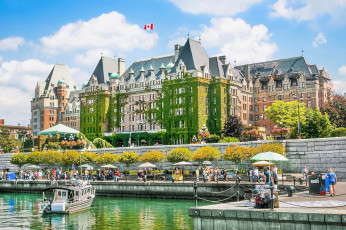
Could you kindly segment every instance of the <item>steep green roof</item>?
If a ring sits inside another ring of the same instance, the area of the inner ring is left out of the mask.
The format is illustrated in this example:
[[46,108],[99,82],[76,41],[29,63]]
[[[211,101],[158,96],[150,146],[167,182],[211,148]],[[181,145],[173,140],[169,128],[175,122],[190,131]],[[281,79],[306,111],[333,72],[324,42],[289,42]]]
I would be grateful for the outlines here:
[[170,69],[173,68],[174,64],[173,63],[169,63],[168,65],[167,63],[166,69]]
[[57,124],[59,125],[56,125],[40,132],[39,135],[46,135],[67,134],[77,134],[80,132],[76,130],[61,124]]

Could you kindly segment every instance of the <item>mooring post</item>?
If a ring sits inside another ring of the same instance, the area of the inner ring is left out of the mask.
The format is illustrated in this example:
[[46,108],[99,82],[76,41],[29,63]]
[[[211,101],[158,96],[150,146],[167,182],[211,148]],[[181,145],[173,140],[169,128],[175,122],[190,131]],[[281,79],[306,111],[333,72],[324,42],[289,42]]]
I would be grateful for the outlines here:
[[274,205],[273,190],[274,190],[273,181],[271,181],[270,184],[270,202],[271,210],[274,210]]
[[198,206],[197,201],[198,198],[197,193],[198,185],[196,180],[194,183],[194,192],[195,206],[196,208]]
[[296,176],[293,176],[294,187],[296,184]]
[[237,190],[237,199],[238,203],[240,199],[239,195],[240,195],[239,191],[239,187],[240,179],[238,176],[236,180]]
[[282,170],[282,186],[284,183],[284,174]]

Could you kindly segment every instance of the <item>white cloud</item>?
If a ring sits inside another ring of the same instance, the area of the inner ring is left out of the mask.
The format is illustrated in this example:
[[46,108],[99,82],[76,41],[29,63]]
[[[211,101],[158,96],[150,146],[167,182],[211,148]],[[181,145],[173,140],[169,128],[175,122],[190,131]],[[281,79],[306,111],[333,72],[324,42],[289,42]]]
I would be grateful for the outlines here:
[[[114,52],[128,52],[135,49],[149,49],[154,46],[153,33],[145,31],[144,29],[135,24],[131,24],[127,22],[125,16],[117,12],[110,12],[91,19],[88,21],[78,21],[73,23],[69,23],[63,26],[54,34],[50,36],[43,37],[40,39],[42,43],[45,52],[55,54],[67,51],[80,50],[87,50],[108,49]],[[84,58],[80,56],[75,58],[78,62]],[[155,34],[156,39],[159,37]]]
[[11,50],[17,50],[19,46],[20,44],[21,46],[24,42],[24,39],[21,37],[9,37],[2,40],[0,40],[0,51]]
[[220,0],[216,1],[212,0],[169,0],[167,0],[173,3],[184,12],[195,14],[204,14],[220,16],[232,16],[245,11],[253,5],[262,2],[263,0]]
[[263,25],[258,25],[252,26],[248,24],[243,20],[239,18],[235,19],[229,17],[215,18],[211,19],[211,26],[203,26],[203,30],[201,32],[202,45],[207,48],[210,47],[216,47],[220,49],[219,54],[226,55],[228,59],[236,59],[237,64],[241,64],[269,60],[278,49],[276,44],[270,41],[272,34],[269,33],[267,27]]
[[[342,80],[333,80],[334,89],[337,94],[345,95],[343,94],[346,93],[346,81]],[[339,79],[345,79],[346,77],[346,65],[342,65],[338,70]]]
[[327,42],[327,41],[323,33],[320,32],[316,37],[312,43],[314,47],[317,47],[322,44],[326,44]]
[[332,17],[342,16],[345,14],[346,6],[346,1],[342,0],[295,0],[293,1],[289,0],[277,0],[271,7],[273,11],[269,14],[273,17],[280,17],[288,19],[294,19],[300,21],[311,20],[319,16],[325,15],[329,15]]

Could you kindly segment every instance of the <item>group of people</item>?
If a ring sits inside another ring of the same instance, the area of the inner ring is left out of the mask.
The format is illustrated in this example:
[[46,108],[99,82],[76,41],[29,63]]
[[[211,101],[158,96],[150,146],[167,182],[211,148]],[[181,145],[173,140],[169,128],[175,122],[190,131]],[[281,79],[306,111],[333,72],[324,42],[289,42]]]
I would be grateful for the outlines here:
[[257,167],[253,169],[254,168],[249,168],[247,173],[248,175],[249,182],[260,183],[262,178],[262,180],[267,184],[270,184],[271,180],[274,184],[278,184],[278,171],[277,166],[272,166],[274,167],[264,167],[263,171],[260,171]]
[[[206,167],[202,169],[202,177],[204,182],[213,182],[211,181],[217,182],[219,181],[219,177],[223,177],[223,181],[228,181],[227,176],[227,172],[225,168],[224,169],[214,168],[206,168]],[[199,173],[200,169],[198,167],[196,170],[196,180],[199,181],[200,171]]]

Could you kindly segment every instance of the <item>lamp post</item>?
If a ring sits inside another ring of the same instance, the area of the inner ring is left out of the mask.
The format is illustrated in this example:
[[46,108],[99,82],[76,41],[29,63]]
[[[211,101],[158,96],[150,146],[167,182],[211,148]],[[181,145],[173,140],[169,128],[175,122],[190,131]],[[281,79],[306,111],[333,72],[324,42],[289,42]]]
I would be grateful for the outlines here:
[[72,148],[72,143],[74,140],[74,138],[72,134],[70,134],[69,141],[71,142],[70,147],[71,150]]
[[209,130],[207,128],[204,123],[201,128],[201,130],[203,134],[203,141],[205,144],[206,138],[205,140],[206,132],[207,131]]
[[300,75],[298,75],[297,78],[297,88],[296,86],[297,98],[296,96],[297,101],[298,105],[297,103],[298,109],[298,132],[300,138],[301,136],[301,128],[300,115],[300,111],[299,96],[299,90],[300,86],[298,82],[298,80],[300,77]]
[[280,129],[281,137],[281,141],[283,139],[282,134],[282,124],[284,123],[280,122]]

